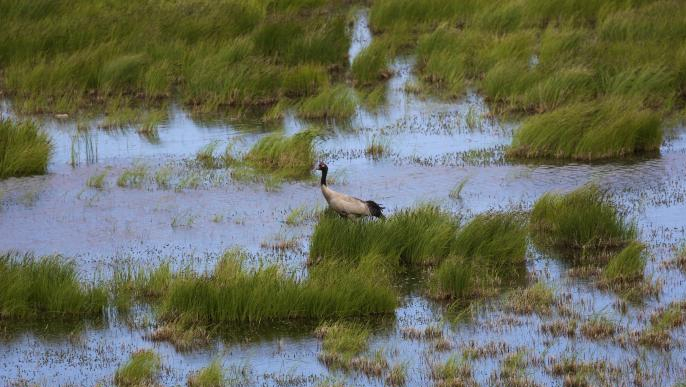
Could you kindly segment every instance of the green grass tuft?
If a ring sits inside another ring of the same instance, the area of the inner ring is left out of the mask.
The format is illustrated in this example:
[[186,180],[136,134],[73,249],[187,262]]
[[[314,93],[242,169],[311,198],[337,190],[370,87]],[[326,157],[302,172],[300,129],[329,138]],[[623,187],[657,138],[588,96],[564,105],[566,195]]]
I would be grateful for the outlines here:
[[83,318],[96,318],[101,316],[107,303],[107,293],[104,287],[84,284],[79,281],[74,264],[66,261],[56,256],[48,256],[38,259],[29,254],[22,257],[11,254],[0,255],[0,319],[27,321],[57,320],[64,321],[71,321]]
[[305,118],[323,118],[346,119],[354,115],[356,108],[356,104],[354,94],[351,89],[345,86],[334,86],[336,87],[327,88],[323,90],[317,95],[303,101],[298,110],[299,114]]
[[191,375],[188,380],[188,387],[223,387],[228,384],[225,378],[223,369],[219,361],[215,360],[210,365]]
[[456,218],[434,206],[424,206],[414,209],[408,209],[397,213],[383,221],[367,221],[353,222],[328,213],[319,219],[311,239],[310,252],[310,261],[320,258],[350,261],[357,263],[364,257],[373,254],[378,254],[390,265],[397,268],[400,264],[415,265],[426,265],[439,262],[451,253],[452,244],[459,226],[459,218]]
[[631,282],[642,279],[646,261],[643,255],[645,247],[642,243],[634,241],[629,244],[620,252],[616,256],[612,257],[603,271],[603,275],[606,281],[610,283],[625,282]]
[[568,158],[582,160],[594,160],[628,156],[658,151],[662,141],[662,131],[660,125],[660,120],[656,114],[645,110],[627,108],[627,102],[615,99],[601,102],[575,104],[527,119],[516,132],[511,147],[508,152],[508,156],[530,158]]
[[162,320],[178,320],[191,324],[258,324],[270,322],[286,322],[290,320],[307,320],[320,321],[333,318],[372,316],[392,313],[396,305],[395,294],[382,279],[370,277],[365,268],[358,268],[347,265],[323,265],[311,270],[308,279],[298,280],[291,276],[283,273],[275,266],[246,269],[241,252],[228,251],[218,264],[214,272],[207,275],[189,275],[173,279],[166,295],[162,298],[161,314]]
[[117,186],[124,188],[141,188],[144,180],[147,175],[147,167],[142,164],[137,164],[132,167],[124,170],[117,180]]
[[561,256],[577,261],[583,261],[587,260],[602,264],[607,255],[624,247],[636,237],[636,227],[617,211],[609,199],[607,194],[595,185],[588,185],[566,194],[548,193],[542,196],[535,204],[531,214],[530,229],[537,245],[545,249],[550,249]]
[[133,353],[128,361],[117,369],[113,380],[118,387],[136,387],[153,385],[156,382],[161,370],[161,361],[158,354],[151,350],[140,350]]
[[97,173],[91,176],[87,179],[86,185],[89,187],[94,188],[98,190],[103,190],[105,187],[105,177],[106,179],[108,172],[106,171],[102,171],[104,172]]
[[387,43],[382,39],[375,39],[372,43],[358,54],[355,58],[352,64],[351,71],[357,86],[362,86],[373,85],[389,77],[389,72],[388,67],[389,63]]
[[479,294],[490,294],[500,283],[512,283],[525,278],[526,274],[525,260],[526,240],[526,229],[519,215],[512,213],[488,213],[479,215],[459,230],[452,244],[451,255],[439,266],[431,280],[430,293],[433,297],[457,300],[465,300]]
[[0,179],[11,177],[17,177],[41,174],[46,173],[49,160],[53,150],[53,146],[47,134],[43,132],[33,123],[29,121],[18,122],[14,122],[8,119],[0,118]]
[[289,137],[279,134],[274,134],[264,137],[257,142],[245,156],[244,161],[250,166],[258,170],[265,171],[286,179],[303,179],[310,176],[315,160],[315,152],[313,144],[317,134],[314,130],[307,130]]
[[355,323],[346,323],[339,322],[335,323],[326,323],[318,327],[315,332],[315,335],[323,339],[323,357],[327,358],[326,363],[340,367],[344,367],[355,357],[359,355],[367,349],[370,334],[369,330]]

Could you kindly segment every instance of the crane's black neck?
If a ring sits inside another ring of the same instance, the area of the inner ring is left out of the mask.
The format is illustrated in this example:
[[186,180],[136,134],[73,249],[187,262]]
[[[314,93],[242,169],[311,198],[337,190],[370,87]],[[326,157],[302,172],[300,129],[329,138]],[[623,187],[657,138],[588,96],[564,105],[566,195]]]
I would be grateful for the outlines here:
[[321,178],[321,185],[327,185],[326,180],[328,169],[329,168],[324,168],[322,169],[321,170],[322,173]]

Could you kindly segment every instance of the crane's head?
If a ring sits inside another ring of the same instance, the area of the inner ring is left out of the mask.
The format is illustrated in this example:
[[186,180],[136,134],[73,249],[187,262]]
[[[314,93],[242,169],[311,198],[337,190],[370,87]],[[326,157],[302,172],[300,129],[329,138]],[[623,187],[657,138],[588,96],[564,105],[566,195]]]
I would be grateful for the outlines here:
[[316,166],[316,170],[318,170],[323,171],[328,170],[328,166],[323,162],[319,162],[317,168]]

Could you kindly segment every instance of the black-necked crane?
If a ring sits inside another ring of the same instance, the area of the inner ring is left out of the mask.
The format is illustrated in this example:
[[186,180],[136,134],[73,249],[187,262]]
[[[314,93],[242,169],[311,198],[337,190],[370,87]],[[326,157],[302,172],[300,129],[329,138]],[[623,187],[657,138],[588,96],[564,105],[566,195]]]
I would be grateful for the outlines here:
[[320,162],[316,169],[321,171],[321,190],[330,208],[337,212],[340,216],[351,218],[372,216],[380,218],[384,217],[382,211],[384,208],[377,203],[371,200],[366,201],[341,193],[335,191],[328,187],[326,180],[328,171],[328,167],[325,163]]

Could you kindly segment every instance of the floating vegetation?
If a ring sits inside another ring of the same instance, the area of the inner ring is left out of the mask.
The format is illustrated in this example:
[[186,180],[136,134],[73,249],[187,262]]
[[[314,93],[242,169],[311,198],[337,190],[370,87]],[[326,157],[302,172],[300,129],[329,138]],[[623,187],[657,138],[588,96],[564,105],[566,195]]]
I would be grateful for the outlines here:
[[304,206],[293,208],[288,215],[285,220],[286,225],[291,226],[298,226],[310,221],[316,220],[323,212],[323,210],[319,208],[313,208],[311,209]]
[[12,254],[0,255],[0,320],[37,321],[78,321],[85,318],[97,318],[101,317],[108,300],[107,292],[104,287],[82,283],[79,279],[74,264],[56,256],[46,256],[38,259],[32,255],[19,256]]
[[124,364],[119,367],[116,372],[114,378],[115,385],[119,387],[134,387],[155,385],[161,371],[161,361],[158,354],[151,350],[140,350],[131,354],[130,359]]
[[201,326],[184,326],[178,323],[169,322],[155,328],[150,334],[146,335],[146,339],[156,342],[162,341],[170,343],[177,350],[183,352],[207,346],[211,342],[210,333],[206,329]]
[[0,117],[0,179],[41,174],[46,174],[48,163],[53,150],[53,146],[47,134],[43,132],[32,122],[28,121],[16,122]]
[[608,195],[595,185],[588,185],[566,194],[554,193],[546,193],[535,204],[531,213],[530,229],[537,245],[545,249],[551,250],[562,257],[570,259],[576,262],[587,262],[602,266],[606,263],[609,255],[621,249],[631,242],[636,237],[636,227],[617,211],[609,199]]

